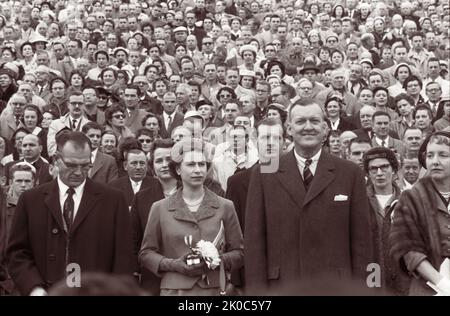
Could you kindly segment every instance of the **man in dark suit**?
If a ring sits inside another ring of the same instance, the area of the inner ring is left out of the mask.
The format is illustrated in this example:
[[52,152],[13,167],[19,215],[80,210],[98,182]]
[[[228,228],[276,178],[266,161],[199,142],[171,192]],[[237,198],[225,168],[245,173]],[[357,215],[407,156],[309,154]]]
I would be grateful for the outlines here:
[[82,132],[69,132],[58,135],[56,162],[59,172],[58,179],[23,193],[19,199],[12,227],[7,251],[9,272],[22,295],[46,295],[46,290],[53,284],[65,278],[72,280],[81,271],[80,281],[82,287],[83,273],[94,271],[115,274],[131,274],[135,265],[132,253],[131,224],[125,201],[122,195],[117,191],[87,179],[87,174],[90,167],[91,151],[89,139]]
[[125,125],[135,134],[138,129],[142,128],[142,120],[148,113],[146,110],[140,109],[139,102],[139,90],[138,86],[133,84],[129,84],[125,89],[124,94],[124,99],[126,108],[125,113]]
[[[39,137],[33,134],[28,134],[23,138],[22,143],[22,148],[23,158],[19,161],[24,161],[30,163],[36,170],[36,185],[37,185],[52,181],[53,179],[49,172],[49,166],[48,162],[41,157],[42,147],[41,142]],[[17,160],[12,162],[8,163],[5,167],[7,179],[9,180],[9,171],[13,165],[17,163]]]
[[[284,142],[283,135],[283,128],[279,120],[271,118],[266,118],[259,122],[257,129],[257,137],[258,151],[260,159],[258,163],[247,169],[236,173],[228,178],[227,185],[226,198],[233,201],[242,231],[245,235],[245,215],[247,196],[251,174],[256,167],[262,163],[265,167],[269,167],[272,161],[278,161],[281,155]],[[233,284],[244,286],[244,267],[235,273],[232,273],[231,280]]]
[[163,107],[163,113],[160,118],[162,125],[160,131],[160,136],[163,138],[170,138],[173,129],[183,124],[184,119],[184,115],[177,111],[177,99],[175,93],[171,92],[166,92],[163,97],[162,105]]
[[127,175],[119,178],[111,182],[110,185],[115,188],[121,191],[125,198],[127,204],[130,210],[134,198],[136,193],[145,189],[149,187],[154,183],[153,179],[147,176],[148,160],[145,152],[140,149],[132,149],[125,153],[124,168],[127,173]]
[[207,35],[203,28],[197,27],[195,24],[197,20],[195,11],[191,10],[185,13],[187,14],[185,15],[187,27],[188,35],[194,35],[197,39],[197,44],[199,51],[201,48],[202,39]]
[[91,141],[92,149],[91,157],[92,167],[89,171],[88,175],[93,181],[102,183],[106,184],[118,178],[118,170],[116,160],[112,156],[105,154],[98,150],[101,140],[102,130],[101,126],[94,122],[89,122],[83,126],[82,131]]
[[[165,198],[161,185],[157,179],[148,177],[149,187],[146,188],[136,193],[131,210],[131,215],[133,230],[133,237],[134,253],[137,259],[140,250],[143,237],[147,223],[150,210],[154,202],[161,200]],[[151,294],[155,295],[159,295],[160,291],[160,279],[146,268],[140,267],[140,285]]]
[[360,289],[366,288],[366,269],[369,263],[373,262],[373,252],[369,208],[362,171],[354,164],[331,155],[321,148],[327,129],[324,112],[318,104],[310,103],[303,105],[296,103],[290,110],[289,134],[293,136],[295,148],[280,158],[279,168],[264,170],[259,165],[252,174],[249,187],[246,212],[244,246],[246,250],[245,263],[246,284],[249,294],[332,294],[336,294],[353,285]]

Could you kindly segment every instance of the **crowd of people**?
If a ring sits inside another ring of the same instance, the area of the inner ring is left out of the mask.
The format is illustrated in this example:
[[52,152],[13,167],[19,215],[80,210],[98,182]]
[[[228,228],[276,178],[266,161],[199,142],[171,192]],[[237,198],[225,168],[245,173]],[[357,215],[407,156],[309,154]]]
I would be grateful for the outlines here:
[[[0,0],[0,295],[47,295],[53,286],[63,289],[69,263],[76,263],[84,273],[129,274],[145,293],[157,295],[282,294],[345,294],[432,295],[450,295],[450,272],[445,259],[450,257],[450,9],[448,0],[377,1],[281,0],[171,0],[167,1],[107,0]],[[367,282],[372,264],[380,270],[373,283]]]

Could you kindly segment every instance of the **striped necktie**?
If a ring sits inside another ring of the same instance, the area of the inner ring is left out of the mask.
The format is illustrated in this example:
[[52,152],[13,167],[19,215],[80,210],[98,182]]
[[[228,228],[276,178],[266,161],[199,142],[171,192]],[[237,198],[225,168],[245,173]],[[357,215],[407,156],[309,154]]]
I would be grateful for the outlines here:
[[305,167],[303,171],[303,180],[305,187],[306,191],[308,191],[309,187],[313,179],[313,175],[309,167],[310,167],[311,163],[312,163],[312,159],[307,159],[305,162]]

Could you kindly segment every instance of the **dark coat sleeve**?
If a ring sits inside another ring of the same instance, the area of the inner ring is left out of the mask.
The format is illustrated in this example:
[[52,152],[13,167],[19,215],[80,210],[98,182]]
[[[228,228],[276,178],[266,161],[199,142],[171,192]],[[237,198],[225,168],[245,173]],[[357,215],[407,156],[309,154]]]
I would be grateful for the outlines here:
[[351,223],[351,245],[353,276],[359,279],[365,280],[367,274],[366,270],[368,265],[374,262],[375,258],[374,251],[369,201],[368,201],[364,177],[361,170],[359,168],[355,168],[352,192],[350,223]]
[[235,210],[242,230],[244,231],[245,223],[245,217],[244,219],[245,213],[245,202],[243,206],[241,202],[242,195],[246,193],[242,192],[241,193],[242,188],[239,184],[238,181],[235,181],[235,177],[232,176],[228,178],[227,183],[227,189],[226,193],[225,198],[231,200],[234,204]]
[[245,277],[247,286],[249,293],[263,291],[267,284],[266,232],[264,193],[262,174],[261,175],[259,166],[253,172],[251,177],[248,194],[246,212],[244,245],[245,253],[244,259],[245,267]]
[[19,199],[16,210],[11,229],[11,236],[10,236],[7,250],[8,264],[8,270],[18,289],[22,295],[28,295],[34,287],[40,286],[45,287],[45,282],[37,268],[29,240],[30,239],[29,232],[28,212],[33,210],[32,204],[34,196],[30,194],[32,192],[24,192]]

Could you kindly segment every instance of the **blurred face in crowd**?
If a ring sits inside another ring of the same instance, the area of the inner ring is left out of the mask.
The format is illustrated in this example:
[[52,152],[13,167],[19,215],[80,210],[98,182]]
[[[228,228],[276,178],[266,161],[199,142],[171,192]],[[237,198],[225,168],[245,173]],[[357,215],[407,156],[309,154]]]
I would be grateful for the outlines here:
[[35,182],[33,173],[30,171],[20,170],[18,170],[13,173],[11,181],[11,188],[14,195],[14,196],[18,197],[23,193],[28,190],[34,187],[34,182]]
[[403,99],[397,102],[397,106],[399,114],[403,117],[407,117],[411,115],[413,110],[413,105],[408,102],[407,100]]
[[178,142],[184,139],[188,139],[192,137],[192,132],[187,128],[183,126],[179,126],[173,130],[172,133],[171,138],[174,142]]
[[371,149],[371,145],[368,143],[360,143],[354,142],[350,145],[352,146],[349,148],[348,160],[349,160],[355,163],[362,169],[364,168],[363,163],[363,157],[364,153]]
[[28,162],[32,163],[36,161],[39,157],[42,151],[42,147],[39,143],[39,139],[36,135],[30,134],[28,134],[23,138],[22,143],[22,152],[24,159]]
[[364,105],[372,105],[373,103],[373,94],[371,90],[369,89],[364,89],[360,91],[360,94],[358,100],[360,102]]
[[153,156],[153,170],[155,174],[156,177],[161,180],[168,180],[172,179],[172,176],[169,169],[169,164],[171,161],[171,149],[173,148],[158,148],[154,151]]
[[124,168],[127,172],[129,177],[134,181],[139,182],[137,181],[142,181],[145,176],[146,176],[147,170],[147,158],[144,152],[130,152],[127,154],[127,158],[124,164]]
[[373,120],[373,130],[377,137],[381,139],[385,139],[388,135],[389,129],[390,117],[387,115],[378,115],[380,116],[376,116]]
[[82,95],[71,95],[69,98],[68,105],[70,116],[74,119],[76,119],[81,118],[84,108],[84,96]]
[[375,74],[377,75],[371,75],[369,78],[369,86],[372,90],[373,89],[377,87],[383,86],[383,79],[381,75],[379,74]]
[[388,96],[386,92],[387,91],[382,90],[378,90],[374,95],[374,102],[377,107],[385,107],[387,104],[387,100]]
[[226,73],[226,80],[227,86],[228,86],[234,89],[238,86],[239,82],[239,78],[238,71],[234,70],[228,70]]
[[27,109],[24,112],[24,121],[25,125],[29,130],[33,131],[36,126],[37,126],[38,122],[38,116],[35,110]]
[[87,131],[86,136],[90,139],[92,147],[93,150],[97,149],[100,145],[101,141],[101,130],[97,129],[92,129],[92,128]]
[[109,154],[113,153],[115,148],[116,148],[116,139],[114,135],[109,134],[105,134],[102,136],[101,145],[105,153]]
[[12,107],[13,111],[13,115],[16,117],[22,117],[24,108],[26,104],[26,98],[20,95],[16,95],[15,97],[10,99],[10,103]]
[[235,118],[240,114],[240,110],[238,104],[234,103],[227,103],[225,106],[225,118],[228,124],[233,125]]
[[415,115],[415,124],[419,129],[424,130],[430,127],[431,123],[431,118],[428,111],[424,109],[425,110],[418,110]]
[[420,148],[422,141],[422,133],[420,129],[416,128],[412,129],[410,129],[406,130],[404,136],[403,140],[406,145],[407,145],[408,149],[414,151],[418,151]]
[[439,101],[442,94],[442,91],[441,86],[439,83],[435,82],[433,83],[431,83],[426,86],[426,94],[429,99],[434,102],[435,102]]
[[418,180],[420,172],[420,165],[418,159],[419,158],[407,159],[406,158],[403,160],[402,171],[404,179],[410,183],[411,184],[413,184]]

